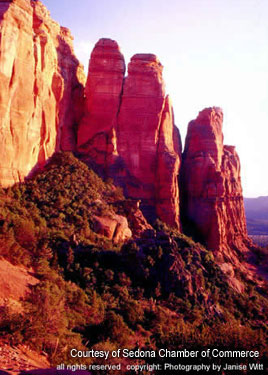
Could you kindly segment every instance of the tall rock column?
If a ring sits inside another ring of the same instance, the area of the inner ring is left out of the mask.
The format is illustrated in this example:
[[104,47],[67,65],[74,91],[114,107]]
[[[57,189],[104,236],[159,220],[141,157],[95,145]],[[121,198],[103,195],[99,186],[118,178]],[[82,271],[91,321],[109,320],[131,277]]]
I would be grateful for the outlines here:
[[235,257],[232,249],[240,251],[246,250],[247,233],[243,199],[240,174],[240,162],[234,146],[224,146],[222,131],[223,114],[220,108],[213,107],[205,109],[199,113],[197,119],[190,122],[188,128],[183,159],[181,176],[182,196],[181,200],[184,217],[189,225],[198,233],[205,244],[223,258],[235,261]]
[[[1,160],[0,175],[0,183],[4,186],[8,186],[16,182],[21,181],[31,172],[33,168],[44,164],[57,148],[61,148],[63,128],[66,124],[70,129],[74,127],[76,113],[70,103],[73,96],[83,98],[83,75],[81,66],[73,53],[70,32],[51,19],[48,11],[39,1],[21,0],[0,1],[0,3],[0,145]],[[72,129],[72,140],[69,139],[67,149],[72,149],[75,143],[74,134]]]
[[91,158],[96,164],[101,166],[106,170],[114,162],[114,158],[118,155],[117,150],[116,127],[122,91],[125,68],[124,58],[120,51],[118,44],[114,40],[104,38],[99,40],[92,52],[89,65],[88,76],[85,91],[85,105],[83,118],[79,125],[77,136],[77,149],[83,156]]
[[180,164],[180,154],[181,150],[178,132],[174,124],[173,113],[169,98],[165,96],[165,87],[162,75],[163,68],[157,57],[152,54],[137,54],[132,57],[128,67],[128,75],[124,83],[122,101],[119,113],[117,134],[118,140],[118,151],[120,163],[117,175],[118,180],[125,190],[127,196],[142,200],[142,206],[147,209],[149,215],[155,214],[166,223],[173,226],[180,227],[179,214],[178,180],[178,175]]

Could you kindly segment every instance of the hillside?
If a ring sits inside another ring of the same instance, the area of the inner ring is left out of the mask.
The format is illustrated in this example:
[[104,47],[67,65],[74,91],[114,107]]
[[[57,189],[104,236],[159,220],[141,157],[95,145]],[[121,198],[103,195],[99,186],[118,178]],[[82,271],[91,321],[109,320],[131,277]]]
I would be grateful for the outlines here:
[[[112,350],[119,347],[157,349],[162,347],[177,348],[193,347],[198,350],[206,346],[221,348],[243,348],[260,350],[262,358],[268,353],[266,345],[268,304],[265,284],[258,285],[237,272],[232,282],[220,269],[212,253],[182,234],[157,220],[152,228],[134,206],[132,210],[120,191],[110,181],[105,182],[84,164],[69,153],[61,153],[54,156],[44,170],[26,182],[1,191],[1,212],[0,255],[10,262],[33,268],[33,273],[40,283],[31,287],[31,291],[22,304],[24,310],[10,313],[8,306],[0,321],[1,336],[7,340],[12,337],[13,345],[25,344],[38,351],[46,352],[51,363],[55,365],[63,361],[70,363],[69,348],[78,347]],[[118,241],[107,237],[108,231],[100,233],[95,217],[112,219],[115,215],[124,217],[132,234],[130,238],[122,238]],[[137,216],[143,224],[143,230],[137,236]],[[122,359],[122,367],[131,360]]]

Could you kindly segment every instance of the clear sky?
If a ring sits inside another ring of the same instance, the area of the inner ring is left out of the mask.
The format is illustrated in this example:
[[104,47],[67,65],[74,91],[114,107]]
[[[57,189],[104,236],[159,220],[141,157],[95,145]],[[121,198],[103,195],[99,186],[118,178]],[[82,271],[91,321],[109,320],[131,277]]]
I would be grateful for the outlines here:
[[176,123],[184,139],[188,122],[196,117],[199,111],[206,107],[219,106],[224,110],[224,128],[225,144],[235,145],[240,156],[242,167],[242,180],[244,196],[251,197],[268,194],[268,15],[268,0],[94,0],[42,0],[51,12],[51,16],[63,26],[70,28],[73,35],[76,54],[80,61],[86,66],[93,46],[100,37],[108,37],[116,40],[119,44],[127,62],[133,54],[146,52],[155,53],[164,66],[164,74],[167,90],[173,101]]

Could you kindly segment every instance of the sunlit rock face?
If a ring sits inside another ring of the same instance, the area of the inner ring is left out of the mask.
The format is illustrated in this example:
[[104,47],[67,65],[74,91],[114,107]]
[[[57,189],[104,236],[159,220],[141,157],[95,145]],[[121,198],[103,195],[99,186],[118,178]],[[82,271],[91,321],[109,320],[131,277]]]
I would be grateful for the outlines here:
[[[83,82],[84,78],[81,66],[74,56],[72,46],[72,37],[67,29],[61,27],[51,19],[47,10],[39,1],[20,0],[0,1],[0,33],[1,37],[0,56],[0,148],[1,158],[0,179],[2,186],[7,186],[24,179],[35,167],[43,165],[56,149],[75,150],[75,126],[78,122],[82,108],[83,90]],[[75,110],[72,103],[77,103]]]
[[182,193],[181,198],[184,216],[189,225],[195,228],[201,239],[206,245],[224,259],[235,261],[236,257],[231,249],[247,250],[244,244],[248,241],[240,174],[240,162],[234,146],[224,146],[222,130],[223,114],[220,108],[213,107],[205,109],[199,113],[198,118],[189,123],[182,163],[181,180]]
[[128,75],[124,79],[125,67],[124,59],[116,42],[109,39],[101,39],[96,45],[91,56],[85,94],[85,107],[84,116],[78,127],[77,147],[80,154],[84,157],[90,157],[98,166],[102,166],[107,175],[112,176],[124,189],[126,196],[141,200],[143,208],[148,211],[149,216],[157,216],[165,222],[178,228],[180,227],[178,177],[180,162],[181,149],[179,132],[174,124],[173,112],[170,100],[165,94],[165,88],[162,73],[163,68],[157,57],[151,54],[138,54],[133,56],[128,66]]
[[170,100],[165,94],[165,87],[162,75],[163,68],[156,55],[146,54],[137,54],[132,57],[128,67],[128,75],[125,80],[123,91],[122,101],[118,118],[118,151],[122,165],[120,180],[128,196],[142,200],[143,205],[154,208],[157,216],[170,225],[179,227],[179,216],[178,175],[180,164],[180,156],[181,150],[179,133],[174,124],[173,112]]
[[120,51],[118,44],[114,40],[102,38],[98,41],[91,55],[87,81],[85,91],[86,98],[84,110],[84,116],[79,124],[77,136],[77,149],[80,154],[91,157],[97,164],[103,166],[106,170],[114,161],[117,154],[117,141],[116,137],[117,117],[119,109],[123,86],[123,82],[125,71],[125,65],[124,58]]

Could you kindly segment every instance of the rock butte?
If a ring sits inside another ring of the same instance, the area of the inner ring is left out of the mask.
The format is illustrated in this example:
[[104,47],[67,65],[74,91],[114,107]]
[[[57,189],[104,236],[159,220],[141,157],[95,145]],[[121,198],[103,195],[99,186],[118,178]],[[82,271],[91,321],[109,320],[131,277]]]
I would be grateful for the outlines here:
[[[127,197],[140,201],[143,212],[151,219],[158,217],[166,223],[180,230],[180,199],[181,201],[183,222],[191,223],[204,243],[217,254],[221,261],[234,263],[236,258],[234,250],[245,251],[248,244],[240,176],[240,162],[234,147],[223,145],[222,125],[223,115],[219,108],[208,108],[201,112],[195,121],[190,121],[182,163],[180,134],[174,123],[173,111],[170,98],[166,95],[162,72],[163,67],[154,54],[135,54],[128,65],[128,74],[126,78],[124,58],[117,43],[109,39],[100,39],[92,51],[86,85],[82,67],[73,52],[72,38],[68,29],[61,27],[51,19],[48,11],[39,1],[21,0],[0,1],[1,48],[0,53],[0,104],[1,158],[0,181],[4,187],[23,180],[34,168],[39,167],[57,150],[70,150],[76,152],[79,157],[93,165],[106,176],[112,176],[116,183],[122,186]],[[96,217],[97,230],[117,240],[131,236],[126,222],[118,216],[112,223]],[[137,232],[150,227],[136,207],[134,222]],[[179,198],[179,174],[181,194]]]

